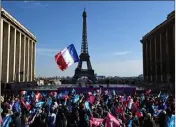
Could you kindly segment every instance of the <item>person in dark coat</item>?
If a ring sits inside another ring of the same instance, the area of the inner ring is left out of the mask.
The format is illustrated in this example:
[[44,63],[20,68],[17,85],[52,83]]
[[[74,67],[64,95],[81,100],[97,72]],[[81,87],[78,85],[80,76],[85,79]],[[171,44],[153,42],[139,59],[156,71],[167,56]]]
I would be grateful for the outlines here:
[[16,119],[14,114],[12,116],[11,114],[12,121],[9,123],[9,127],[15,127],[15,119]]
[[132,127],[139,127],[140,125],[139,120],[135,113],[133,113],[132,123]]
[[154,121],[151,117],[151,114],[149,113],[147,113],[146,118],[144,121],[144,127],[156,127],[156,125]]
[[59,110],[56,117],[56,127],[67,127],[67,121],[66,117],[64,113],[64,109],[60,108],[62,109],[59,109]]
[[85,108],[84,104],[82,104],[80,105],[79,116],[80,120],[79,127],[89,127],[89,120],[87,119],[89,119],[86,111]]
[[70,127],[78,127],[79,123],[79,113],[77,109],[74,109],[72,113],[70,115]]
[[17,111],[15,114],[14,124],[15,122],[15,127],[21,127],[21,120],[20,115]]
[[43,127],[48,127],[48,124],[46,122],[46,118],[47,118],[45,114],[42,114],[40,120],[40,126]]
[[165,127],[165,125],[166,113],[167,112],[163,111],[159,113],[158,118],[159,127]]

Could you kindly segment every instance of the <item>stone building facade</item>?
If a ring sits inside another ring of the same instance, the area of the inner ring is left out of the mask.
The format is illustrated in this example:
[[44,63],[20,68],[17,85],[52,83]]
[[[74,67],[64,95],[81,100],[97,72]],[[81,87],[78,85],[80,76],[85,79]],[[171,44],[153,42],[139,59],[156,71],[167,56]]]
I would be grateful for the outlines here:
[[175,83],[175,10],[168,15],[166,20],[159,25],[157,26],[151,31],[144,36],[141,41],[143,49],[143,70],[144,80],[147,82],[151,82],[151,83],[155,82],[162,83]]
[[1,18],[0,22],[1,22],[0,48],[0,72],[0,79],[2,84],[7,84],[17,82],[19,83],[24,82],[33,82],[34,78],[35,58],[36,43],[37,41],[35,36],[30,32],[6,11],[2,8],[1,9]]

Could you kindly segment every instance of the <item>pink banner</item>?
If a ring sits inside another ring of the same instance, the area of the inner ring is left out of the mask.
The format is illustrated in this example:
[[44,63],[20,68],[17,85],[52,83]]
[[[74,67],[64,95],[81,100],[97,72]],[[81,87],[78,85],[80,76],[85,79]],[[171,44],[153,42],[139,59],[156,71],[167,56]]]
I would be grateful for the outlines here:
[[90,121],[90,126],[92,127],[92,125],[96,126],[100,126],[100,125],[104,120],[105,119],[95,118],[91,118]]
[[88,99],[87,99],[92,105],[94,103],[95,97],[94,95],[90,95]]
[[120,122],[111,114],[109,112],[106,118],[106,120],[105,127],[120,127]]
[[124,113],[123,112],[123,108],[118,106],[116,109],[116,112],[120,114]]
[[150,88],[149,90],[146,91],[146,94],[150,94],[151,92]]
[[140,112],[136,112],[136,114],[138,117],[139,118],[143,116],[144,115]]
[[139,107],[139,102],[137,100],[136,102],[132,104],[132,113],[136,113]]

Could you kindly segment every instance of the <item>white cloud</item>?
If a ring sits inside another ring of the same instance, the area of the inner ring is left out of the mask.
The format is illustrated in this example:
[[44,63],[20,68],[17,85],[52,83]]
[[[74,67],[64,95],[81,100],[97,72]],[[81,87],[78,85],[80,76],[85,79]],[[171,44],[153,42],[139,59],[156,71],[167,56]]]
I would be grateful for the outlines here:
[[116,52],[115,55],[125,55],[131,52],[132,51],[124,51],[120,52]]
[[24,5],[20,7],[24,8],[28,8],[39,7],[47,7],[48,5],[44,3],[40,2],[30,1],[26,0],[22,3],[24,3]]
[[61,50],[59,49],[45,48],[37,48],[36,50],[36,54],[39,55],[47,56],[51,57],[55,57],[53,56],[57,54],[55,53],[57,53]]
[[33,4],[38,7],[47,7],[49,5],[39,2],[34,2]]
[[36,51],[39,52],[58,52],[60,50],[58,49],[46,48],[37,48]]
[[25,0],[24,3],[31,3],[32,1]]

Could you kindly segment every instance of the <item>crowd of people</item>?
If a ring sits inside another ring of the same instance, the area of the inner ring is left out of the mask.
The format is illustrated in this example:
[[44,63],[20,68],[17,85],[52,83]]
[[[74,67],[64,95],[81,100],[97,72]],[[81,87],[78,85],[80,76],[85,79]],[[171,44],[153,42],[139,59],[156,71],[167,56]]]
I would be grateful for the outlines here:
[[40,91],[23,91],[18,95],[1,95],[1,127],[175,127],[175,99],[174,95],[163,93],[154,94],[149,90],[143,93],[118,93],[114,90],[104,90],[100,89],[92,92],[81,93],[77,93],[74,88],[70,91],[64,91],[60,92],[46,91],[38,92]]

